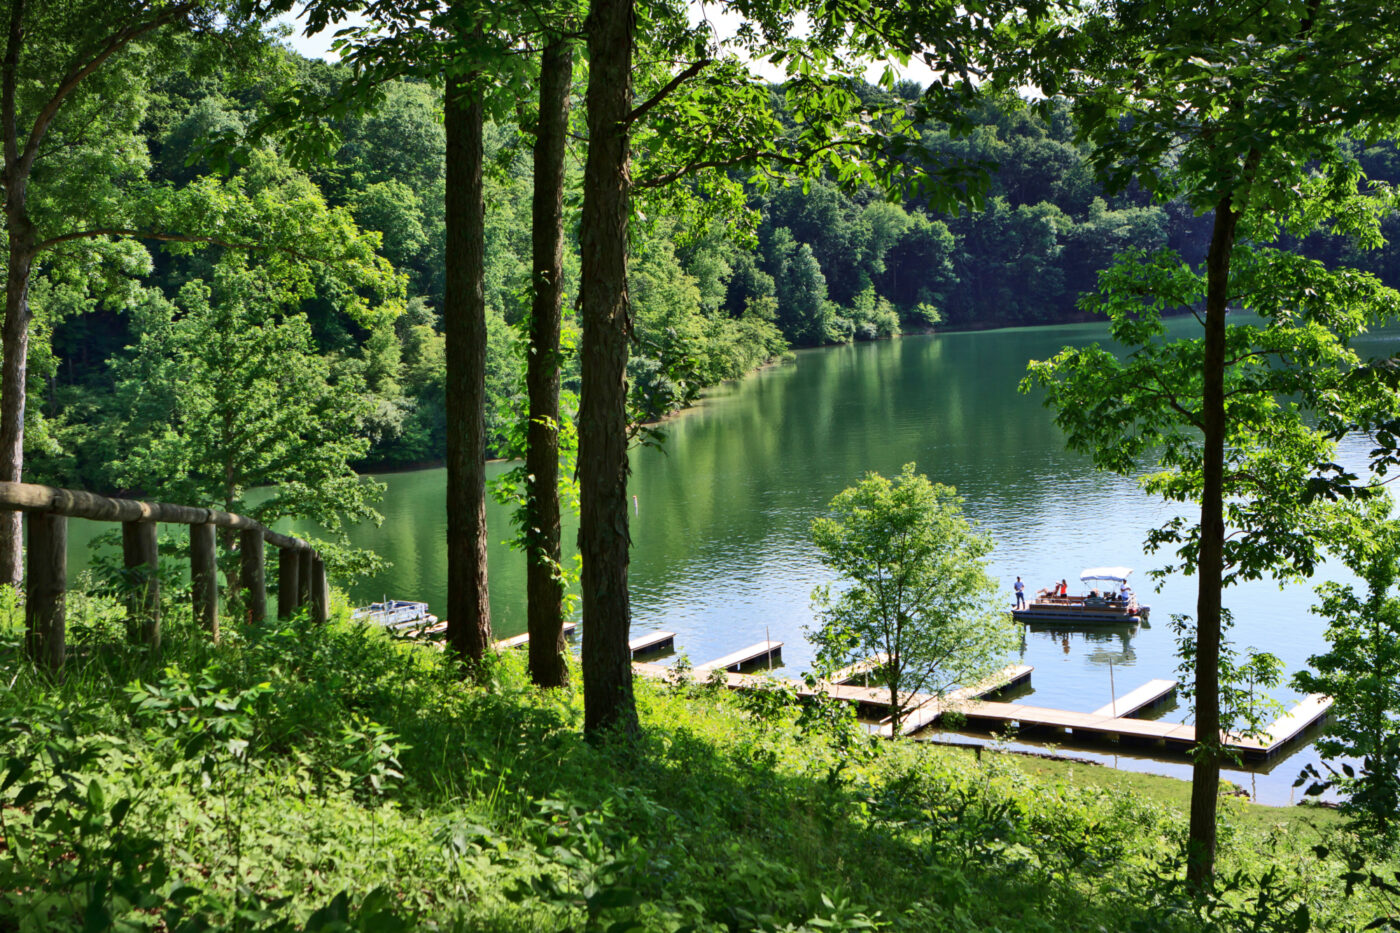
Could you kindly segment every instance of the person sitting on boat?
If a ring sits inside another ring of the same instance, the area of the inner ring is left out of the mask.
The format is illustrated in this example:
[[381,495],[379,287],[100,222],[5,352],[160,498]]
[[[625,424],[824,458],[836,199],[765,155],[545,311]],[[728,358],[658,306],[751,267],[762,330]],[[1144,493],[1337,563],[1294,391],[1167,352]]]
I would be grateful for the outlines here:
[[1061,598],[1067,598],[1067,583],[1065,579],[1062,579],[1058,585],[1056,595]]
[[1132,592],[1125,579],[1121,585],[1119,595],[1120,598],[1125,604],[1129,602]]

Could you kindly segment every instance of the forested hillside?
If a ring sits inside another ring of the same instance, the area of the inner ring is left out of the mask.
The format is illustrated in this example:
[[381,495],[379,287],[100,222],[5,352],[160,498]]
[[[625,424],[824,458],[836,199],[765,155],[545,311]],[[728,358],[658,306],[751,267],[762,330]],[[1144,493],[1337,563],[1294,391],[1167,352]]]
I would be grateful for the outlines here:
[[[403,291],[367,301],[328,274],[262,291],[270,281],[259,253],[129,243],[59,257],[42,268],[32,290],[39,325],[32,353],[27,443],[32,478],[88,488],[221,498],[220,490],[182,489],[191,474],[233,469],[238,487],[286,480],[285,464],[327,455],[365,467],[438,461],[444,446],[444,344],[440,315],[444,283],[444,144],[440,88],[401,79],[387,84],[371,110],[332,121],[342,140],[335,160],[304,173],[267,142],[234,176],[247,196],[313,204],[380,236],[379,252],[400,275]],[[870,339],[932,327],[995,327],[1078,319],[1077,300],[1117,252],[1170,244],[1190,260],[1202,257],[1210,223],[1177,202],[1158,203],[1141,190],[1106,197],[1076,142],[1067,106],[982,105],[970,135],[953,135],[945,126],[923,126],[919,147],[933,159],[953,156],[983,162],[992,173],[984,208],[951,216],[931,212],[923,201],[889,202],[875,189],[843,190],[831,181],[750,190],[753,230],[719,220],[690,221],[659,212],[634,227],[631,286],[638,335],[630,366],[637,413],[653,417],[685,404],[704,386],[738,376],[794,347]],[[488,127],[486,280],[489,336],[487,420],[493,454],[511,455],[510,428],[520,420],[524,368],[518,326],[529,309],[530,138],[512,124]],[[220,175],[208,157],[209,140],[240,132],[256,119],[267,88],[255,80],[202,70],[193,58],[188,68],[166,74],[126,112],[125,173],[141,186],[197,189]],[[267,411],[268,427],[294,409],[322,427],[300,451],[281,452],[279,462],[220,464],[221,445],[195,443],[170,416],[218,421],[219,404],[258,409],[255,365],[275,357],[293,378],[298,405]],[[1400,255],[1393,246],[1363,255],[1341,238],[1316,238],[1305,251],[1379,272],[1387,282],[1400,281]],[[348,76],[344,68],[281,51],[267,74],[291,68],[308,95],[327,96]],[[1400,159],[1388,147],[1361,154],[1372,179],[1400,179]],[[860,93],[871,103],[918,99],[920,87],[905,81],[889,92],[866,86]],[[571,303],[579,261],[574,243],[564,259]],[[577,360],[565,362],[566,401],[577,388]],[[569,171],[572,191],[581,181],[581,153],[572,154]],[[246,326],[275,308],[276,328]],[[221,352],[200,352],[223,340]]]

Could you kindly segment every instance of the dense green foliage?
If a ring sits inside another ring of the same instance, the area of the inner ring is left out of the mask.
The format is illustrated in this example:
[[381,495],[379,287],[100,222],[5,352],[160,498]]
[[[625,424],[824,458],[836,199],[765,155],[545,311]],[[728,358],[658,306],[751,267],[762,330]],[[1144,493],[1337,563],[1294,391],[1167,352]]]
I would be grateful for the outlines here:
[[[917,200],[891,204],[871,189],[844,191],[831,181],[749,192],[756,236],[704,217],[672,216],[665,202],[634,233],[632,283],[638,339],[629,368],[638,413],[652,418],[689,402],[700,388],[744,373],[795,346],[874,338],[935,324],[979,327],[1075,319],[1075,299],[1118,251],[1172,245],[1189,257],[1201,254],[1207,227],[1180,204],[1154,204],[1139,190],[1107,198],[1097,186],[1064,107],[1039,114],[1019,106],[986,104],[970,116],[976,128],[968,137],[928,125],[914,148],[933,161],[962,157],[994,168],[985,210],[954,216],[932,214]],[[366,112],[333,121],[342,141],[334,161],[305,173],[291,168],[273,149],[262,150],[233,177],[243,192],[325,203],[381,237],[380,251],[406,277],[407,312],[383,313],[312,263],[302,272],[312,290],[277,313],[304,316],[327,367],[361,383],[350,402],[363,450],[351,456],[360,463],[402,464],[440,460],[443,449],[443,137],[440,90],[406,79],[383,85],[380,101]],[[113,451],[132,446],[158,426],[159,412],[136,412],[116,389],[158,320],[134,309],[178,300],[183,288],[211,278],[223,250],[150,250],[127,242],[121,263],[101,262],[102,280],[80,279],[76,256],[42,266],[32,293],[38,319],[30,382],[29,468],[36,479],[107,490],[163,489],[161,475],[140,476],[114,465]],[[285,53],[261,80],[197,67],[171,70],[134,103],[128,118],[148,154],[133,170],[166,200],[209,213],[218,209],[206,140],[236,133],[254,121],[273,90],[291,82],[310,96],[330,93],[347,77],[343,69]],[[528,309],[530,137],[506,126],[489,127],[487,192],[488,426],[494,454],[507,455],[523,404],[519,326]],[[1328,258],[1360,255],[1344,237],[1311,237],[1304,247]],[[1374,178],[1400,177],[1392,149],[1359,153]],[[1388,279],[1400,270],[1388,247],[1361,259]],[[871,104],[916,96],[918,88],[904,83],[891,93],[862,89]],[[572,246],[565,253],[567,295],[575,294],[578,254]],[[577,390],[577,362],[566,359],[565,390]]]
[[[1400,814],[1400,599],[1394,594],[1400,567],[1400,528],[1387,515],[1364,526],[1350,528],[1340,547],[1345,563],[1366,583],[1366,594],[1358,595],[1352,586],[1333,582],[1319,588],[1321,603],[1313,611],[1328,621],[1328,651],[1309,659],[1310,669],[1298,672],[1293,679],[1297,688],[1334,697],[1333,724],[1317,744],[1329,774],[1325,777],[1311,766],[1305,776],[1315,779],[1309,792],[1335,786],[1348,794],[1342,806],[1382,849],[1393,844],[1400,830],[1395,821]],[[1337,759],[1352,759],[1355,763],[1332,764]]]
[[[1001,755],[970,756],[917,743],[873,744],[830,708],[799,709],[781,691],[732,698],[705,686],[638,686],[644,734],[636,746],[588,745],[580,736],[581,696],[532,690],[517,656],[495,661],[486,687],[466,686],[440,655],[340,621],[326,628],[233,627],[216,649],[175,605],[167,605],[165,655],[152,659],[126,643],[120,611],[107,601],[78,595],[69,609],[75,650],[64,680],[55,683],[22,660],[16,606],[0,606],[0,654],[14,678],[0,697],[0,797],[7,854],[0,864],[0,924],[11,929],[335,929],[932,930],[1248,930],[1354,929],[1393,909],[1366,891],[1345,897],[1347,862],[1310,851],[1324,836],[1294,817],[1252,818],[1224,838],[1223,859],[1240,877],[1218,897],[1195,903],[1172,877],[1185,827],[1179,808],[1119,792],[1080,767],[1071,781],[1033,779]],[[1326,830],[1333,851],[1347,850],[1348,837]]]

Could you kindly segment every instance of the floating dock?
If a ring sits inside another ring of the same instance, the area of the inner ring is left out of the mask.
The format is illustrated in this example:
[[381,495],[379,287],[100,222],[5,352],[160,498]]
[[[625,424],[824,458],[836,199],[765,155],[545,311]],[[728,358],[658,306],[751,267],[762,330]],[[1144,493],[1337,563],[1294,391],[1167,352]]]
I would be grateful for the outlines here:
[[1091,716],[1130,717],[1141,711],[1158,705],[1175,692],[1178,684],[1175,680],[1154,679],[1146,684],[1115,700],[1111,703],[1093,712]]
[[[516,636],[496,641],[493,647],[498,651],[520,647],[528,644],[530,635],[526,632]],[[563,636],[568,637],[577,629],[577,624],[572,622],[565,622],[562,627]]]
[[[1029,682],[1033,667],[1026,665],[1012,665],[992,675],[975,685],[956,689],[940,697],[933,695],[913,695],[910,699],[915,702],[905,704],[905,714],[901,721],[901,734],[910,735],[934,723],[946,713],[960,711],[963,704],[1014,685]],[[892,717],[888,716],[881,720],[880,735],[892,735]]]
[[654,632],[629,640],[629,647],[633,659],[646,655],[674,649],[675,632]]
[[[960,710],[968,720],[989,723],[1014,724],[1021,728],[1048,729],[1080,736],[1090,736],[1162,746],[1182,752],[1188,751],[1196,742],[1196,731],[1193,725],[1144,720],[1128,717],[1074,712],[1013,703],[973,702]],[[1231,734],[1221,734],[1222,741],[1226,748],[1250,759],[1267,759],[1293,741],[1310,726],[1324,718],[1332,704],[1331,698],[1312,694],[1278,719],[1266,729],[1267,741]]]
[[694,667],[694,673],[705,674],[713,670],[720,670],[737,672],[744,666],[762,660],[770,662],[780,656],[783,642],[767,640]]
[[888,656],[882,652],[833,672],[827,680],[833,684],[849,684],[859,680],[863,680],[867,675],[883,665],[887,662]]
[[[1131,718],[1134,714],[1159,703],[1177,689],[1176,681],[1153,680],[1115,700],[1107,707],[1088,713],[1040,707],[1022,703],[986,701],[980,698],[1001,689],[1028,681],[1033,668],[1016,664],[974,686],[954,691],[942,697],[909,693],[902,698],[907,711],[901,725],[900,734],[908,735],[934,724],[946,712],[957,712],[969,721],[1032,730],[1043,729],[1085,737],[1156,745],[1184,753],[1196,742],[1195,726]],[[1224,747],[1248,759],[1267,759],[1298,738],[1308,728],[1325,717],[1333,702],[1329,697],[1312,694],[1277,719],[1266,730],[1267,741],[1223,733]],[[880,734],[892,735],[889,717],[890,699],[889,690],[824,681],[810,687],[804,682],[780,678],[778,682],[800,696],[822,696],[856,705],[865,715],[885,716]],[[767,655],[763,648],[781,643],[766,642],[695,668],[694,674],[702,676],[725,665],[725,685],[732,690],[761,689],[775,680],[771,677],[732,672],[741,664]],[[639,675],[664,681],[675,676],[673,669],[656,663],[636,662],[633,670]]]

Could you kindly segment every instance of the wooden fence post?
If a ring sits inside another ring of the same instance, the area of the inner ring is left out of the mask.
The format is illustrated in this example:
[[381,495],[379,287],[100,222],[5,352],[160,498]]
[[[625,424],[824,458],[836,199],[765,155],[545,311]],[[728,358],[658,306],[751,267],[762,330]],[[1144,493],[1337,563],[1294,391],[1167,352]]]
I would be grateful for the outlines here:
[[312,562],[313,554],[310,549],[297,551],[299,565],[298,572],[298,607],[310,608],[312,593]]
[[266,620],[267,596],[266,592],[264,540],[261,529],[240,531],[240,580],[245,602],[246,618],[249,623],[260,623]]
[[128,601],[129,622],[132,638],[154,650],[159,649],[161,637],[158,544],[158,528],[154,521],[129,521],[122,523],[122,538],[124,566],[130,574],[132,588]]
[[44,512],[31,512],[24,517],[28,527],[28,548],[26,598],[26,645],[31,657],[55,674],[62,666],[66,655],[65,632],[67,529],[67,516]]
[[278,618],[289,618],[295,614],[298,605],[297,601],[299,590],[299,573],[300,561],[297,551],[290,548],[279,548]]
[[211,523],[190,525],[191,572],[195,620],[209,631],[214,642],[219,641],[217,555],[215,526]]
[[329,614],[329,586],[324,562],[319,555],[313,555],[312,570],[311,598],[313,613],[313,619],[316,624],[324,625],[328,622]]

